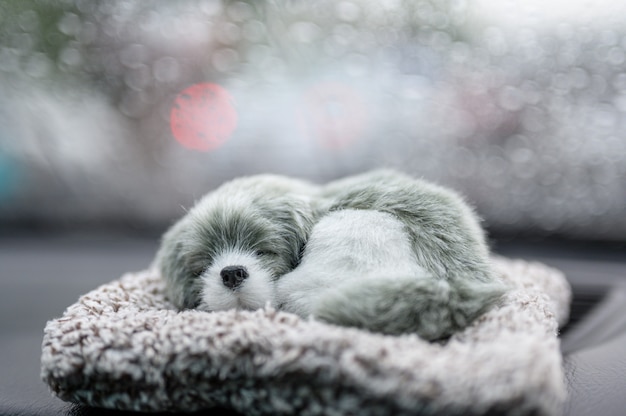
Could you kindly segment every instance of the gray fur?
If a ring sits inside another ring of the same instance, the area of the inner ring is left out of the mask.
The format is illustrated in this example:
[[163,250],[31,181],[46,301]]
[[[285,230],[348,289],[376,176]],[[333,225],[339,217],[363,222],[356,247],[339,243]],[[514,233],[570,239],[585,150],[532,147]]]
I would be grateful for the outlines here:
[[[274,280],[296,267],[306,240],[316,218],[314,204],[317,188],[306,182],[274,175],[258,175],[234,180],[223,185],[203,198],[182,218],[165,233],[155,259],[155,264],[166,281],[168,295],[173,304],[182,309],[199,307],[206,310],[221,309],[202,302],[203,292],[212,276],[206,276],[216,258],[228,250],[235,251],[254,262],[267,278],[259,285],[270,286]],[[266,301],[272,301],[271,295],[264,299],[253,299],[249,304],[263,306]],[[223,296],[237,297],[246,291],[224,292]],[[255,297],[254,293],[248,293],[248,297]],[[240,307],[246,308],[245,301]],[[272,288],[264,289],[264,294]]]
[[[466,326],[495,303],[506,289],[492,274],[485,239],[477,217],[457,194],[444,188],[391,171],[376,171],[330,183],[321,189],[309,183],[274,175],[260,175],[231,181],[204,197],[164,235],[155,263],[165,280],[169,298],[179,308],[197,308],[209,311],[232,308],[255,309],[269,303],[304,316],[311,314],[327,322],[392,334],[414,332],[429,340],[445,337]],[[253,273],[240,290],[227,290],[219,281],[219,270],[231,261],[244,262]],[[313,227],[319,221],[331,227],[314,239],[330,246],[313,256],[315,245],[309,238]],[[333,218],[339,212],[347,216],[334,225],[324,220],[325,216]],[[350,239],[342,239],[335,235],[343,227]],[[351,217],[364,221],[362,225],[350,225]],[[370,243],[379,247],[373,254],[367,254]],[[391,275],[393,279],[376,278],[377,273]],[[372,216],[357,215],[358,211],[370,211]],[[307,297],[305,288],[316,295],[315,299]],[[360,228],[369,229],[370,233],[358,234]],[[367,263],[366,258],[374,258],[375,263]],[[333,255],[338,262],[331,267]],[[334,236],[324,243],[325,235]]]
[[[428,340],[435,340],[447,337],[469,325],[474,319],[488,310],[503,295],[503,286],[497,283],[488,284],[482,283],[458,281],[453,286],[445,281],[432,279],[418,279],[414,276],[404,276],[391,280],[370,280],[364,285],[346,285],[328,294],[318,305],[314,314],[316,318],[330,323],[367,329],[371,331],[395,335],[407,333],[416,333],[421,337]],[[358,303],[353,303],[353,299],[363,299]]]
[[329,201],[325,209],[332,212],[347,209],[373,210],[390,214],[403,223],[416,261],[429,273],[429,279],[420,279],[409,276],[392,281],[381,280],[369,280],[364,285],[351,285],[332,292],[317,308],[315,313],[318,318],[340,325],[355,326],[392,334],[414,332],[427,339],[435,339],[445,337],[466,326],[498,301],[506,289],[491,270],[485,238],[477,217],[460,196],[450,190],[391,171],[376,171],[331,183],[323,189],[322,194]]

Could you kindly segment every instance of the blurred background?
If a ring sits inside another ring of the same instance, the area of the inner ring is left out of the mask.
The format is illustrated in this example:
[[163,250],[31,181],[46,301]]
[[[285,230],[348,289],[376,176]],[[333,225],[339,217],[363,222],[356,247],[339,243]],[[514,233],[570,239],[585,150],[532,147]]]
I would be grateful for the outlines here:
[[[563,270],[576,287],[571,322],[577,322],[602,299],[609,286],[626,279],[626,0],[176,0],[0,0],[0,352],[0,415],[101,414],[92,409],[79,410],[52,397],[39,377],[42,330],[47,320],[61,315],[79,296],[125,273],[149,266],[163,231],[200,197],[223,182],[237,176],[268,172],[296,176],[319,182],[382,167],[395,168],[451,187],[463,193],[485,220],[494,250],[507,256],[536,259]],[[624,408],[623,373],[614,367],[626,353],[626,338],[622,336],[616,356],[598,349],[599,359],[586,367],[570,354],[572,390],[567,415],[620,414]],[[624,311],[615,309],[619,319],[609,319],[613,328],[624,319]],[[613,403],[597,392],[615,391]],[[609,297],[624,306],[626,296]]]
[[385,0],[296,0],[274,1],[188,0],[175,1],[7,0],[0,2],[0,230],[115,229],[158,234],[198,198],[227,179],[242,175],[269,172],[293,175],[320,182],[378,167],[391,167],[453,187],[463,193],[485,219],[487,227],[496,235],[547,237],[623,242],[626,236],[626,2],[620,1]]

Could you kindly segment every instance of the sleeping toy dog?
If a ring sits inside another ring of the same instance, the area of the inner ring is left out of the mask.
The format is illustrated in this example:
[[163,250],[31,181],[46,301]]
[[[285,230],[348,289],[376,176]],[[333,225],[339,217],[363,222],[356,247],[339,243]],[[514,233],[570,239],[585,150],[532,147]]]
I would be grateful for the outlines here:
[[169,295],[179,308],[194,307],[209,311],[233,308],[256,309],[268,303],[285,311],[339,325],[351,326],[388,334],[416,333],[424,339],[433,340],[444,338],[467,325],[498,301],[506,289],[491,271],[485,239],[477,217],[459,196],[451,191],[392,171],[376,171],[333,182],[321,188],[311,184],[277,176],[261,176],[237,180],[223,186],[206,197],[166,233],[156,262],[168,284]]

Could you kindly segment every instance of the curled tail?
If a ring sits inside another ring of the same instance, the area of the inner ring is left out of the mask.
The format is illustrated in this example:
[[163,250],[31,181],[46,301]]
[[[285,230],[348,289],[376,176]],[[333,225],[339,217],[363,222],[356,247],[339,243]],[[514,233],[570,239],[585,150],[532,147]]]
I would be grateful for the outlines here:
[[415,333],[425,340],[435,340],[447,337],[468,325],[496,303],[505,292],[505,285],[497,280],[483,282],[472,279],[460,279],[451,282],[445,279],[406,277],[391,278],[367,279],[348,282],[335,288],[320,299],[314,311],[314,316],[323,321],[344,326],[351,326],[392,335]]

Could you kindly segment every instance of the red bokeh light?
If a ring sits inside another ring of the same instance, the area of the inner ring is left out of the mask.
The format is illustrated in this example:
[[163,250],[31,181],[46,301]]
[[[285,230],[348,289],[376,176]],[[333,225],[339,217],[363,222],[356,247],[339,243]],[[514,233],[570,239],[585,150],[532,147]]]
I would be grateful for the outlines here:
[[363,135],[367,126],[367,107],[362,97],[353,87],[337,82],[324,82],[315,85],[306,91],[303,99],[303,103],[299,110],[299,116],[302,127],[308,135],[317,141],[323,147],[336,150],[347,148]]
[[237,126],[237,114],[232,96],[225,88],[213,83],[201,83],[192,85],[179,93],[174,100],[170,114],[170,126],[174,137],[180,144],[189,149],[201,151],[211,151],[223,145],[231,136]]

